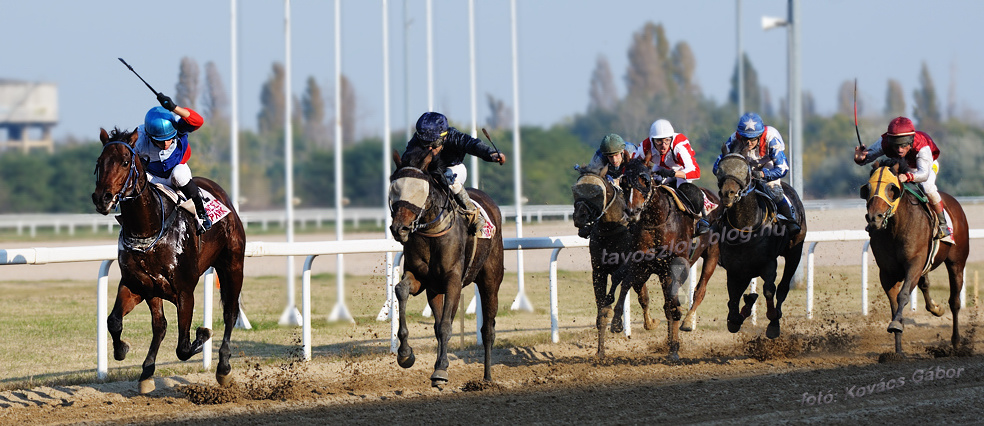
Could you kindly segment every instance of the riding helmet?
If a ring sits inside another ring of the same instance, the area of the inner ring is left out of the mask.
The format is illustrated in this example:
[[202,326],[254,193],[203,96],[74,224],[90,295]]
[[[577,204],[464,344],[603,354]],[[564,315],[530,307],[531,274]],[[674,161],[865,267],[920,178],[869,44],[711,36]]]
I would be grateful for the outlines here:
[[163,107],[158,106],[149,110],[145,117],[144,129],[150,138],[157,141],[164,141],[169,140],[175,137],[177,132],[173,124],[174,114]]
[[890,122],[887,133],[888,136],[906,136],[915,134],[915,130],[914,125],[911,120],[905,117],[897,117]]
[[661,139],[674,136],[675,132],[671,124],[668,120],[663,119],[659,119],[652,123],[649,134],[650,139]]
[[600,148],[601,152],[606,155],[610,155],[614,154],[621,153],[625,147],[625,143],[623,139],[617,134],[612,133],[605,136],[602,141]]
[[416,124],[416,134],[419,139],[428,142],[432,142],[437,140],[446,134],[449,128],[447,118],[442,114],[435,112],[427,112],[420,116]]
[[763,121],[759,115],[755,113],[749,112],[742,115],[738,121],[736,132],[741,136],[747,138],[752,138],[760,136],[764,132],[765,128]]

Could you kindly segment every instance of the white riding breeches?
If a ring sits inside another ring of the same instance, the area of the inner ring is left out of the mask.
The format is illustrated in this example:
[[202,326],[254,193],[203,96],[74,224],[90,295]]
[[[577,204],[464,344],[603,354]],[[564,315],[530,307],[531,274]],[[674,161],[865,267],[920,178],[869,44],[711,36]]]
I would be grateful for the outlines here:
[[453,193],[458,193],[462,191],[467,180],[467,169],[463,163],[459,163],[447,168],[454,174],[454,177],[450,184],[450,188]]
[[148,173],[151,183],[156,183],[179,188],[186,186],[192,180],[192,173],[189,166],[186,164],[179,164],[173,168],[169,177],[167,178],[162,178]]
[[935,182],[937,177],[938,162],[934,161],[926,181],[919,183],[933,205],[938,204],[942,200]]

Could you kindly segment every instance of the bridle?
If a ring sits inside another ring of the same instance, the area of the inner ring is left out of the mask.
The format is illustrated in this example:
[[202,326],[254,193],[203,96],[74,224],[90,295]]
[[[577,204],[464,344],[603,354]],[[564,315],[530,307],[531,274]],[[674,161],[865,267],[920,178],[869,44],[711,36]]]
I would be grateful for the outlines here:
[[[615,193],[612,196],[610,201],[601,208],[596,217],[585,222],[583,226],[588,227],[594,227],[606,213],[614,204],[619,194]],[[593,212],[595,210],[594,205],[584,200],[575,201],[575,210],[579,204]],[[592,176],[602,181],[602,184],[605,188],[605,196],[607,199],[608,193],[608,185],[604,183],[604,178],[592,174]],[[612,192],[617,192],[619,189],[612,184]]]
[[[112,141],[107,143],[103,147],[103,153],[107,147],[114,145],[122,145],[130,151],[131,155],[130,165],[126,180],[118,192],[113,195],[112,202],[118,207],[119,203],[137,198],[146,190],[149,183],[145,181],[144,187],[136,189],[138,172],[136,166],[136,162],[140,160],[132,146],[127,143],[120,141]],[[98,161],[94,173],[99,180],[102,173],[101,165]],[[123,195],[129,191],[132,194],[128,196]]]
[[[413,219],[409,225],[411,234],[416,233],[423,236],[434,237],[443,235],[449,231],[455,224],[455,215],[451,215],[451,219],[445,228],[439,231],[433,232],[424,232],[431,226],[437,224],[445,219],[446,213],[453,208],[450,194],[445,192],[445,205],[441,207],[434,219],[424,223],[420,223],[425,212],[430,210],[425,199],[424,205],[410,210],[417,210]],[[417,179],[423,180],[430,185],[430,180],[426,173],[420,169],[410,166],[405,166],[396,172],[403,174],[396,179],[402,178]],[[395,213],[395,205],[400,203],[388,203],[391,216]],[[405,204],[412,205],[406,201]],[[406,172],[400,173],[405,170]]]

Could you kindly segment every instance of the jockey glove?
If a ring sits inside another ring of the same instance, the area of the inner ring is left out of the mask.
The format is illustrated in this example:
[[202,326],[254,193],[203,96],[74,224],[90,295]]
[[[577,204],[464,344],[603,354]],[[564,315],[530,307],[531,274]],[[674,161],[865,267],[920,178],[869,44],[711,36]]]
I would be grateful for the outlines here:
[[670,169],[659,168],[655,173],[660,176],[664,178],[670,178],[675,176],[675,171]]
[[168,110],[173,112],[176,107],[176,105],[171,98],[165,95],[161,92],[157,92],[157,100],[160,102],[161,106]]

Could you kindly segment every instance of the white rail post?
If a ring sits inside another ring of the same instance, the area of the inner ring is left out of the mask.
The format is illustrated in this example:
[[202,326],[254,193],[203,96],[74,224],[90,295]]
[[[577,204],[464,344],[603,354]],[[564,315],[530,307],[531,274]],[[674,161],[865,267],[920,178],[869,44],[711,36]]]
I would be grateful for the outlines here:
[[868,277],[869,273],[868,260],[868,251],[870,247],[870,240],[863,242],[862,249],[862,257],[861,261],[862,267],[861,288],[862,314],[867,317],[868,314]]
[[[757,299],[755,304],[754,302],[751,307],[751,317],[753,325],[757,325]],[[749,289],[749,294],[757,294],[757,278],[752,278]]]
[[106,380],[108,373],[108,327],[107,323],[108,309],[108,277],[109,269],[114,260],[104,260],[99,269],[97,283],[97,378],[100,380]]
[[391,301],[389,308],[389,314],[391,329],[391,353],[397,353],[398,346],[398,339],[397,335],[399,327],[398,314],[398,302],[395,295],[395,285],[397,285],[397,280],[401,275],[400,271],[401,267],[401,261],[403,256],[403,252],[398,252],[394,257],[392,269],[392,285],[389,286],[390,295],[388,296]]
[[[210,267],[206,272],[204,278],[203,301],[203,327],[213,330],[213,294],[215,273],[214,268]],[[210,370],[212,358],[212,344],[213,338],[211,337],[204,343],[202,352],[203,356],[203,363],[202,365],[204,370]],[[211,334],[214,336],[214,332]]]
[[312,354],[311,331],[311,267],[314,259],[318,255],[308,255],[305,260],[302,272],[302,311],[302,341],[304,353],[304,359],[307,361],[311,360]]
[[631,288],[626,294],[626,296],[623,308],[623,314],[624,334],[627,338],[631,336],[631,321],[630,317],[631,295]]
[[554,344],[559,342],[559,326],[558,303],[557,263],[558,255],[562,248],[554,248],[550,257],[549,272],[549,280],[551,331],[551,340]]
[[807,291],[806,299],[807,319],[813,319],[814,287],[814,270],[815,250],[819,242],[811,242],[807,258],[807,286],[806,293]]

